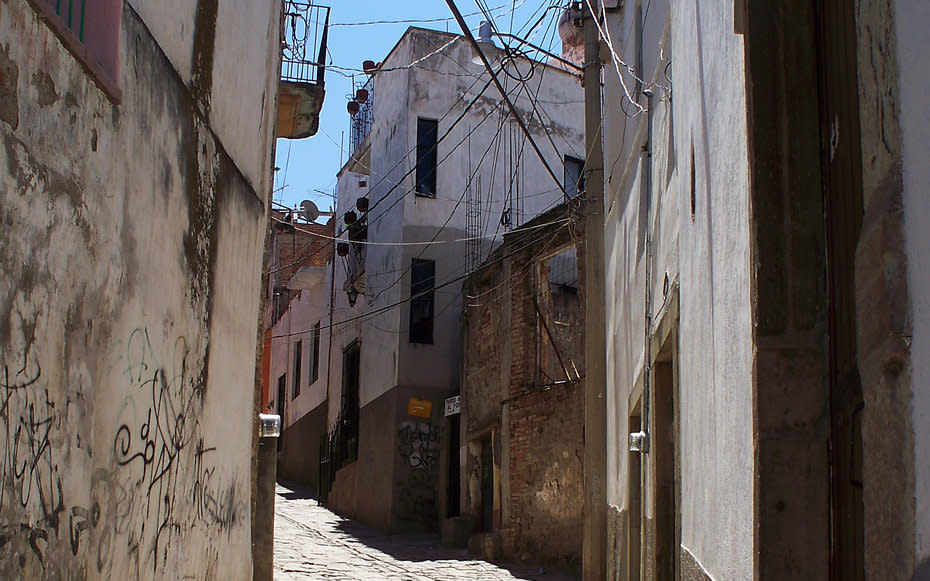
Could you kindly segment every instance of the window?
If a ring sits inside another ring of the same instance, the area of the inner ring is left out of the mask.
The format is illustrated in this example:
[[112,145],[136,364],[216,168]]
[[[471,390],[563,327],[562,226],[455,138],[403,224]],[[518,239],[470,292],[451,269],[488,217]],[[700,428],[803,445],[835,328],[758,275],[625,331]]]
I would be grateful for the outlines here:
[[278,379],[277,399],[275,405],[276,413],[283,418],[285,411],[286,385],[286,374],[281,374]]
[[122,4],[122,0],[30,0],[31,5],[42,14],[61,39],[66,48],[89,69],[95,81],[112,98],[119,100],[120,94],[117,83],[118,75],[118,54]]
[[560,382],[576,382],[583,371],[584,335],[584,306],[578,295],[578,264],[576,248],[573,244],[538,262],[538,273],[535,306],[537,311],[537,371],[536,384],[545,387]]
[[[285,373],[279,376],[278,381],[276,407],[276,413],[280,416],[283,428],[284,423],[286,402],[286,384],[287,378]],[[280,453],[282,449],[284,437],[277,437],[277,449]]]
[[319,360],[320,346],[321,324],[318,320],[313,327],[312,342],[312,353],[311,376],[310,384],[314,383],[319,378]]
[[566,155],[564,159],[564,176],[563,183],[565,192],[569,198],[574,198],[580,193],[584,192],[585,187],[584,164],[584,160]]
[[413,259],[411,271],[409,338],[410,343],[433,344],[434,296],[435,278],[435,261],[429,260]]
[[302,341],[298,340],[294,345],[294,356],[293,371],[294,379],[292,399],[297,397],[300,393],[302,348]]
[[435,198],[437,189],[437,181],[436,177],[437,161],[438,121],[434,120],[418,118],[417,123],[416,170],[416,185],[415,189],[417,196]]

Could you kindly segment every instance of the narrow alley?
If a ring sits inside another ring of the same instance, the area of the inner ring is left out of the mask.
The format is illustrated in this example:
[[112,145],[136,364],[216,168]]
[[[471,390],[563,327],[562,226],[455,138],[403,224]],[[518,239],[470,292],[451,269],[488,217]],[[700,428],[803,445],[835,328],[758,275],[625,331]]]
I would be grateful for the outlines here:
[[577,577],[564,575],[529,565],[493,564],[476,558],[463,549],[454,549],[441,546],[436,535],[387,535],[354,521],[342,518],[324,507],[302,489],[279,485],[276,491],[274,581],[341,580],[388,580],[419,581],[456,580],[481,581],[514,580],[541,581],[577,581]]

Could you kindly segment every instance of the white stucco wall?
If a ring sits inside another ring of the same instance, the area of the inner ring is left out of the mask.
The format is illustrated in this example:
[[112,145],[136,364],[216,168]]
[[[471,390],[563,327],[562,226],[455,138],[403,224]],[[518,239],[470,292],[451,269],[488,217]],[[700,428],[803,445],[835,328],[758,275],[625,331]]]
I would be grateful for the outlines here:
[[930,197],[927,185],[930,181],[930,116],[930,79],[926,73],[926,56],[930,51],[930,35],[926,25],[930,20],[930,4],[920,0],[897,0],[895,8],[895,25],[897,34],[900,116],[902,135],[905,231],[912,331],[911,358],[911,380],[913,410],[916,524],[915,539],[915,555],[918,562],[930,558],[930,464],[927,460],[930,456],[930,268],[930,231],[926,224],[930,211]]
[[[271,190],[272,151],[263,145],[276,136],[277,102],[277,86],[280,73],[280,51],[261,50],[261,47],[280,45],[281,0],[245,2],[219,2],[216,18],[216,39],[213,57],[210,122],[229,154],[236,162],[251,185],[259,191],[265,192]],[[241,107],[243,103],[260,103],[262,107]]]
[[[752,577],[754,543],[753,530],[753,335],[752,331],[748,156],[743,37],[733,32],[733,4],[704,1],[691,4],[676,4],[672,16],[672,42],[675,52],[672,68],[675,90],[692,98],[675,100],[676,143],[679,147],[681,209],[681,381],[680,386],[682,482],[682,542],[716,579],[744,579]],[[694,221],[684,219],[690,212],[690,183],[684,168],[689,162],[691,143],[694,148],[696,204]]]
[[[272,352],[270,374],[272,391],[270,395],[277,407],[277,383],[280,376],[286,373],[286,403],[285,414],[282,420],[282,427],[288,427],[324,402],[327,396],[327,376],[329,372],[329,342],[331,338],[331,329],[329,325],[330,269],[327,265],[325,277],[311,289],[300,291],[299,296],[290,303],[286,311],[272,328]],[[313,326],[320,322],[319,361],[318,378],[312,381],[313,345]],[[293,397],[294,390],[295,348],[297,341],[301,341],[301,367],[300,390],[297,398]]]
[[[366,326],[359,317],[364,313],[367,302],[365,294],[360,294],[355,305],[350,305],[345,290],[347,275],[343,258],[337,256],[335,268],[335,291],[333,297],[333,309],[334,325],[331,332],[332,352],[329,374],[330,388],[329,410],[328,415],[330,427],[335,423],[341,409],[341,388],[343,380],[343,351],[355,340],[360,340],[362,357],[372,346],[363,334]],[[338,180],[335,221],[337,233],[343,240],[347,240],[347,233],[341,231],[344,227],[343,215],[350,210],[356,210],[356,199],[370,194],[371,177],[363,173],[343,170],[338,176]],[[363,362],[360,380],[362,386],[366,385],[367,371]],[[361,400],[366,402],[364,393],[360,393]],[[362,180],[368,185],[361,187]]]
[[189,0],[163,0],[159,2],[151,2],[143,0],[126,0],[140,16],[154,36],[177,71],[185,82],[189,82],[191,75],[191,60],[193,49],[197,3]]
[[[681,542],[714,579],[751,579],[753,558],[752,341],[748,158],[746,148],[746,114],[742,38],[733,32],[732,5],[700,1],[692,3],[651,3],[644,29],[643,80],[654,83],[652,203],[647,224],[644,219],[640,146],[645,142],[647,116],[626,103],[627,116],[617,105],[624,98],[613,66],[605,67],[605,177],[607,184],[608,379],[612,382],[608,402],[609,435],[608,446],[609,504],[627,508],[627,421],[629,393],[642,383],[645,264],[643,253],[644,224],[651,230],[653,249],[651,287],[652,316],[660,317],[664,308],[663,284],[667,273],[670,285],[680,282],[679,367],[678,403],[679,423]],[[635,63],[635,2],[625,4],[622,27],[615,16],[610,29],[622,60]],[[672,116],[667,109],[665,59],[671,59]],[[693,143],[695,166],[695,215],[691,216],[691,148]],[[650,483],[647,469],[643,500],[645,515],[650,518]],[[670,36],[663,41],[664,23],[670,22]],[[627,76],[628,86],[632,91],[636,83]]]

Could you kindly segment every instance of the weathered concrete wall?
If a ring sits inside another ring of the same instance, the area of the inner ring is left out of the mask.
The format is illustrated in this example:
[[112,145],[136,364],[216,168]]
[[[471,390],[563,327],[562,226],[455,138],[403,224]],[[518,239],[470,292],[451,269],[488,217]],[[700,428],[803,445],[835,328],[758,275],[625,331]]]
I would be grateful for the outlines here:
[[[0,210],[5,227],[0,235],[0,303],[4,317],[0,330],[1,456],[0,477],[0,575],[5,578],[132,579],[249,579],[251,570],[250,479],[255,420],[254,375],[265,211],[262,183],[270,179],[270,139],[251,140],[252,158],[233,158],[202,107],[229,98],[249,116],[271,117],[275,87],[262,67],[237,71],[269,94],[267,101],[217,92],[196,98],[181,75],[184,61],[200,64],[213,49],[211,25],[197,29],[190,58],[178,46],[170,49],[181,65],[169,61],[159,45],[173,35],[170,25],[144,20],[127,4],[123,9],[120,42],[120,104],[111,102],[26,2],[2,2],[0,12],[0,63],[3,104],[0,108]],[[250,33],[260,27],[262,36],[248,49],[276,55],[278,20],[267,16],[243,26]]]
[[930,38],[923,23],[930,21],[930,4],[912,0],[902,0],[895,3],[895,18],[902,146],[904,230],[905,234],[912,337],[910,382],[913,395],[911,425],[914,431],[914,446],[913,453],[915,474],[914,497],[916,514],[914,548],[917,569],[914,579],[930,577],[930,465],[926,460],[930,455],[930,358],[926,357],[930,349],[930,230],[925,225],[930,212],[930,197],[927,192],[930,175],[927,152],[930,147],[930,118],[926,115],[930,107],[930,83],[926,74],[925,58],[930,50]]

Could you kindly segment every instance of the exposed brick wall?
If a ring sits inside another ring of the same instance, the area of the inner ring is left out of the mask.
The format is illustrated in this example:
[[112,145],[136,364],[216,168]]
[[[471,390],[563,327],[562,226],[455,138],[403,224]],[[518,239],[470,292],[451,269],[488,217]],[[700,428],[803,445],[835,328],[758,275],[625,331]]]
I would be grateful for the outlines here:
[[271,212],[272,234],[269,239],[269,271],[265,287],[269,295],[266,301],[266,328],[270,328],[285,311],[290,301],[297,296],[297,291],[289,291],[286,285],[299,269],[306,267],[325,267],[334,254],[331,239],[334,233],[334,220],[329,220],[328,224],[297,224],[297,229],[291,230],[282,224],[287,219],[283,212],[275,210]]
[[[546,261],[552,254],[575,244],[579,262],[578,279],[584,278],[580,224],[570,228],[557,226],[515,232],[506,237],[504,243],[469,281],[470,293],[477,298],[467,302],[465,321],[465,364],[462,409],[466,443],[493,429],[506,449],[494,446],[496,496],[505,495],[495,507],[494,529],[505,557],[528,559],[579,572],[581,561],[583,509],[583,456],[584,392],[583,381],[566,382],[548,334],[553,333],[563,361],[571,361],[583,377],[584,364],[582,295],[555,297],[551,296]],[[480,523],[480,499],[469,493],[468,479],[473,470],[466,469],[464,512],[471,512]],[[563,206],[537,218],[531,225],[547,223],[566,215],[575,206]],[[547,334],[540,317],[546,315],[550,329]],[[559,311],[557,328],[551,313]],[[540,373],[541,362],[548,373]]]

